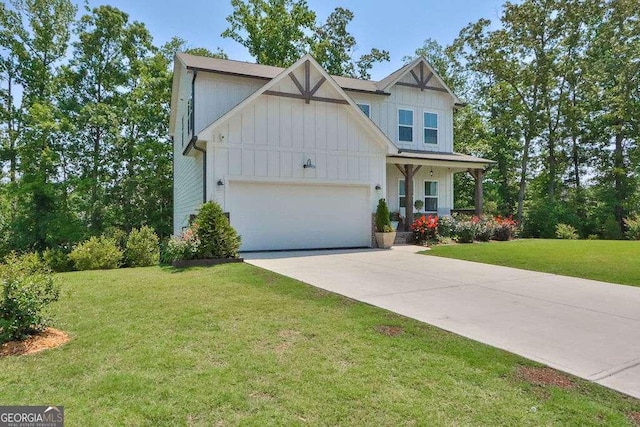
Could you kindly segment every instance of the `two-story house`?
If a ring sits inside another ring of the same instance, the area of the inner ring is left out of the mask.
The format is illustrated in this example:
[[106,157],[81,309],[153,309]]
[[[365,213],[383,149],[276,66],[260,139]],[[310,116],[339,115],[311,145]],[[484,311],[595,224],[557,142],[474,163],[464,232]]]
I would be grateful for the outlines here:
[[231,223],[242,237],[242,251],[265,250],[359,247],[371,246],[372,215],[380,198],[386,198],[390,209],[411,216],[414,200],[424,200],[424,213],[448,215],[453,207],[453,173],[470,172],[476,179],[476,210],[481,211],[483,169],[490,161],[453,152],[453,112],[461,103],[424,58],[417,59],[378,82],[329,75],[310,55],[306,55],[287,69],[242,62],[194,56],[179,52],[175,57],[170,129],[174,147],[174,233],[178,234],[203,202],[214,199],[228,212]]

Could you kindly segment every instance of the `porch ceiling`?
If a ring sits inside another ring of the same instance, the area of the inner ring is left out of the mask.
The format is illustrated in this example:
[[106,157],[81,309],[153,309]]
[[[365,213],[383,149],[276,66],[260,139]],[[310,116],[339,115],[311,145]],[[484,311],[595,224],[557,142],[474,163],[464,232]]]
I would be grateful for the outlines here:
[[403,164],[424,165],[428,166],[453,168],[462,170],[473,169],[483,169],[490,164],[495,163],[494,161],[459,153],[449,153],[431,152],[412,150],[401,150],[396,154],[387,155],[386,162],[389,164]]

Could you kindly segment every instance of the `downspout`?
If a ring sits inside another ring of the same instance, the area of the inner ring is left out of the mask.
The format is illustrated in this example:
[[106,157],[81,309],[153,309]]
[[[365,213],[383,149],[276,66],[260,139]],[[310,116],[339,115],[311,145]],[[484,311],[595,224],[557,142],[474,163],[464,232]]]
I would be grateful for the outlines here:
[[197,76],[197,72],[195,69],[191,85],[191,116],[189,125],[191,129],[192,137],[192,145],[195,150],[201,152],[203,157],[202,164],[202,176],[203,184],[202,182],[203,194],[202,199],[205,204],[207,200],[207,191],[206,174],[207,168],[206,149],[201,148],[196,145],[197,137],[195,133],[195,81]]

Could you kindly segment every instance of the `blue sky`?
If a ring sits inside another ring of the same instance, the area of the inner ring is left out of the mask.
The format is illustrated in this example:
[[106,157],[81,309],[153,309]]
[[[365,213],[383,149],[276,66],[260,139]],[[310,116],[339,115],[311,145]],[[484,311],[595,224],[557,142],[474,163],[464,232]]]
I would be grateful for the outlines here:
[[[376,0],[358,1],[308,0],[309,7],[316,12],[322,22],[335,7],[341,6],[349,9],[356,15],[349,28],[359,44],[357,53],[366,53],[373,47],[389,50],[392,62],[375,65],[372,71],[373,80],[378,80],[400,67],[404,56],[413,54],[426,38],[432,38],[445,45],[450,43],[464,26],[481,18],[498,21],[502,5],[505,0],[402,0],[391,1]],[[221,38],[220,33],[228,27],[225,19],[231,12],[230,0],[153,0],[89,0],[90,7],[106,4],[110,4],[128,13],[131,19],[144,22],[152,34],[156,44],[162,44],[175,35],[188,41],[192,47],[204,47],[214,50],[220,46],[232,59],[253,61],[244,47],[232,40]],[[83,2],[76,0],[81,9]]]

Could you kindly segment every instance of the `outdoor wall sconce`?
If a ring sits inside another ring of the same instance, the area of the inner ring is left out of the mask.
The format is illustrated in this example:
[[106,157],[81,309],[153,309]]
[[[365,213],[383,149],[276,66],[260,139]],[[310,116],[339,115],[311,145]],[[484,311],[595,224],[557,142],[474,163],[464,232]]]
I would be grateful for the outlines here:
[[433,169],[431,168],[430,172],[430,176],[433,177]]
[[312,162],[310,158],[309,158],[305,164],[303,164],[303,168],[305,169],[309,168],[310,169],[315,169],[316,167]]
[[378,183],[375,187],[375,190],[379,191],[380,189],[381,191],[381,187]]
[[221,179],[220,178],[217,182],[217,186],[224,186],[224,181]]

